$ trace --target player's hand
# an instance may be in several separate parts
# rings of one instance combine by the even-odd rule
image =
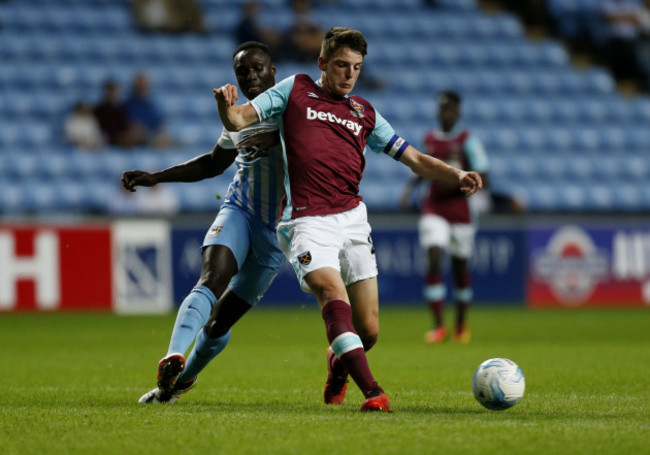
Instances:
[[[237,86],[230,84],[226,84],[221,87],[216,89],[213,89],[213,93],[218,105],[229,107],[235,104],[238,99],[238,95]]]
[[[461,172],[459,175],[459,182],[461,187],[461,191],[464,192],[467,197],[471,196],[484,186],[481,177],[476,171],[471,171],[469,172]]]
[[[279,130],[273,130],[252,135],[247,137],[235,146],[239,149],[246,149],[247,153],[245,156],[247,160],[251,161],[260,158],[268,156],[270,148],[280,143]]]
[[[125,189],[126,189],[132,192],[136,191],[135,186],[141,186],[150,187],[155,185],[159,182],[153,177],[153,175],[147,172],[136,170],[132,171],[126,171],[123,173],[121,181]]]

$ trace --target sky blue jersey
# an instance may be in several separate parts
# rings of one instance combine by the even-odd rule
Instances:
[[[285,194],[283,185],[284,175],[284,165],[281,145],[277,145],[269,150],[268,156],[251,160],[246,157],[246,150],[240,149],[235,160],[237,170],[227,192],[224,203],[236,205],[250,213],[268,226],[274,227],[280,215],[282,200]],[[250,126],[238,132],[233,132],[223,129],[218,145],[225,149],[235,149],[237,144],[246,138],[261,132],[266,132],[279,129],[279,122],[275,119],[269,119]]]

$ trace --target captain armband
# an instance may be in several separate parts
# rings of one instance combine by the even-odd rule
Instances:
[[[384,149],[383,152],[390,156],[398,162],[402,154],[410,144],[406,140],[402,138],[397,135],[393,135],[393,136]]]

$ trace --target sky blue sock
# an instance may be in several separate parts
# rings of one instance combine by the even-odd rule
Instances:
[[[204,286],[196,286],[187,296],[182,303],[179,309],[171,337],[167,355],[168,356],[175,353],[179,353],[184,355],[191,345],[198,332],[206,323],[209,317],[212,307],[216,302],[216,298],[210,289]]]
[[[187,360],[185,369],[179,378],[177,383],[182,383],[192,379],[197,376],[200,371],[225,348],[229,341],[231,332],[230,330],[224,335],[216,339],[210,338],[202,328],[196,338],[196,342]]]

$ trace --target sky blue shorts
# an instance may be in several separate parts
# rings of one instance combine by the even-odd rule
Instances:
[[[259,220],[246,211],[232,204],[224,204],[205,236],[203,243],[203,247],[211,245],[223,245],[229,248],[235,257],[238,267],[238,272],[232,279],[228,287],[239,297],[251,305],[257,304],[270,285],[284,263],[285,258],[279,247],[275,230]]]

